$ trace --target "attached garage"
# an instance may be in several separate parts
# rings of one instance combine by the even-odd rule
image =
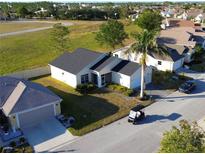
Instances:
[[[11,77],[0,77],[0,91],[3,91],[3,93],[0,93],[0,98],[4,98],[5,99],[0,99],[0,107],[2,110],[5,116],[9,118],[10,125],[13,130],[25,128],[39,123],[46,120],[51,117],[53,118],[61,113],[61,109],[60,104],[62,100],[62,99],[53,93],[53,92],[39,84],[28,81],[27,80],[19,79]]]
[[[41,122],[46,120],[47,119],[55,116],[54,107],[54,105],[50,105],[36,109],[26,112],[18,114],[19,124],[21,128],[25,128],[30,126],[35,125]]]
[[[124,60],[122,60],[119,64],[112,69],[113,73],[113,82],[124,86],[128,88],[134,89],[140,87],[141,81],[141,65],[137,63]],[[151,67],[147,67],[145,71],[145,83],[150,83],[152,79],[152,71]]]

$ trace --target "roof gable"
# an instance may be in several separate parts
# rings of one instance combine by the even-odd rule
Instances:
[[[133,74],[141,67],[140,64],[133,62],[131,62],[127,60],[123,60],[115,66],[112,70],[112,71],[122,73],[120,74],[124,74],[130,76]]]

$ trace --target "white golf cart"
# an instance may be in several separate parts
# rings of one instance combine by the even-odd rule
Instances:
[[[138,123],[136,122],[145,118],[145,114],[143,110],[144,108],[144,106],[139,104],[140,105],[135,106],[137,107],[132,108],[129,114],[128,121],[128,122],[132,122],[134,124]]]

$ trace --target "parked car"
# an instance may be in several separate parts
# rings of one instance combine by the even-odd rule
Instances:
[[[13,153],[14,152],[14,148],[12,147],[4,147],[2,151],[2,153]]]
[[[178,90],[179,90],[179,92],[187,93],[187,94],[191,92],[191,91],[195,89],[196,85],[195,82],[191,81],[187,81],[181,85]]]
[[[135,124],[138,123],[136,122],[145,118],[145,114],[143,110],[144,106],[142,105],[137,105],[136,107],[132,108],[129,114],[128,121],[129,122],[133,122],[131,123]]]

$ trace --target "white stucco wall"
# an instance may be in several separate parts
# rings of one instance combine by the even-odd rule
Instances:
[[[141,81],[141,68],[140,68],[131,76],[130,81],[130,87],[128,87],[133,89],[139,87],[140,87]]]
[[[112,72],[112,82],[115,83],[119,84],[128,88],[130,88],[130,77],[126,75],[116,72]]]
[[[139,68],[131,77],[130,84],[130,88],[132,88],[132,89],[140,87],[141,83],[141,68]],[[147,68],[146,66],[145,73],[145,77],[144,75],[145,83],[148,84],[152,82],[152,69],[149,65]]]
[[[55,67],[51,65],[50,64],[51,72],[51,77],[52,77],[56,79],[65,83],[74,88],[76,88],[77,84],[77,76],[68,72],[65,71],[59,68]]]

